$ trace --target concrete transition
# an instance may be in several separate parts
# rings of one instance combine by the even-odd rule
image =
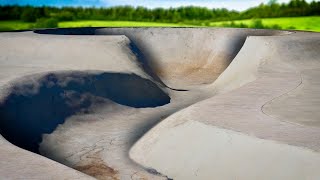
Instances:
[[[244,29],[190,28],[76,28],[74,29],[49,29],[30,31],[0,33],[0,179],[188,179],[280,179],[315,180],[320,179],[320,34],[308,32]]]

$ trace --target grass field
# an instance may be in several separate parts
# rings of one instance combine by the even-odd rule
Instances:
[[[70,22],[60,22],[58,26],[63,28],[66,27],[184,27],[189,25],[182,24],[164,23],[146,22],[142,22],[124,21],[74,21]]]
[[[304,17],[284,18],[269,18],[261,19],[263,24],[263,25],[270,26],[277,25],[281,27],[283,29],[287,29],[304,30],[320,32],[320,16],[315,16],[317,17]],[[232,21],[236,24],[240,24],[241,23],[245,24],[249,26],[253,23],[254,20],[249,19],[251,20],[242,20]],[[210,26],[222,27],[227,23],[231,23],[231,21],[226,21],[222,22],[214,22],[210,23]]]
[[[59,22],[58,26],[62,28],[71,27],[193,27],[194,25],[167,23],[144,22],[124,21],[100,21],[85,20],[81,21],[75,21]],[[320,16],[315,17],[305,17],[283,18],[271,18],[261,19],[263,24],[270,27],[274,25],[277,25],[283,29],[307,30],[320,32]],[[28,23],[20,21],[0,21],[0,31],[18,30],[31,29],[34,24],[32,23]],[[216,22],[206,23],[207,25],[215,27],[223,27],[232,22],[230,21],[225,21],[221,22]],[[240,23],[248,25],[250,27],[254,20],[242,20],[232,21],[236,24],[240,24]]]
[[[30,27],[31,27],[33,23],[29,23],[20,21],[0,21],[0,31],[6,31],[17,30],[21,30],[30,29]]]
[[[165,23],[145,22],[125,21],[101,21],[87,20],[84,20],[80,21],[73,21],[59,22],[58,27],[62,28],[73,27],[184,27],[188,26],[189,27],[193,25],[178,24],[170,23]],[[21,30],[31,29],[34,25],[34,23],[28,23],[20,21],[0,21],[0,31]]]

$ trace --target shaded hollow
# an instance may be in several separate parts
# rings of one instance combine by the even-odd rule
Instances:
[[[36,80],[31,79],[18,83],[12,87],[11,93],[6,98],[0,105],[0,133],[10,142],[20,147],[33,152],[38,153],[39,144],[42,140],[42,134],[53,132],[58,125],[63,123],[69,117],[77,113],[87,113],[90,106],[94,104],[104,103],[110,100],[116,103],[130,107],[139,108],[154,107],[164,105],[170,102],[170,97],[151,81],[140,77],[134,74],[112,73],[89,73],[73,72],[71,73],[61,73],[49,74],[41,77]]]

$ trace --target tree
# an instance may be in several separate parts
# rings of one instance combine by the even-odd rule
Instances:
[[[271,6],[275,4],[278,4],[278,1],[276,0],[269,0],[268,3],[269,6]]]
[[[21,15],[20,19],[26,22],[35,22],[38,18],[45,17],[44,10],[43,8],[35,8],[31,7],[27,6],[29,7],[23,8],[23,11]]]

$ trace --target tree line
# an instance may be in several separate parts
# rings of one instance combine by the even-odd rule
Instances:
[[[21,20],[27,22],[43,21],[45,19],[50,19],[56,21],[88,20],[101,20],[134,21],[156,22],[185,23],[211,21],[238,20],[256,18],[279,17],[309,16],[320,15],[320,2],[314,1],[309,3],[304,0],[292,0],[288,3],[279,4],[276,0],[271,0],[266,4],[260,4],[259,6],[251,8],[241,12],[233,10],[229,10],[224,8],[210,9],[203,7],[190,6],[186,7],[170,8],[166,9],[162,8],[149,9],[144,7],[120,6],[116,7],[102,8],[66,7],[59,8],[55,7],[50,7],[14,6],[0,6],[0,20]]]

